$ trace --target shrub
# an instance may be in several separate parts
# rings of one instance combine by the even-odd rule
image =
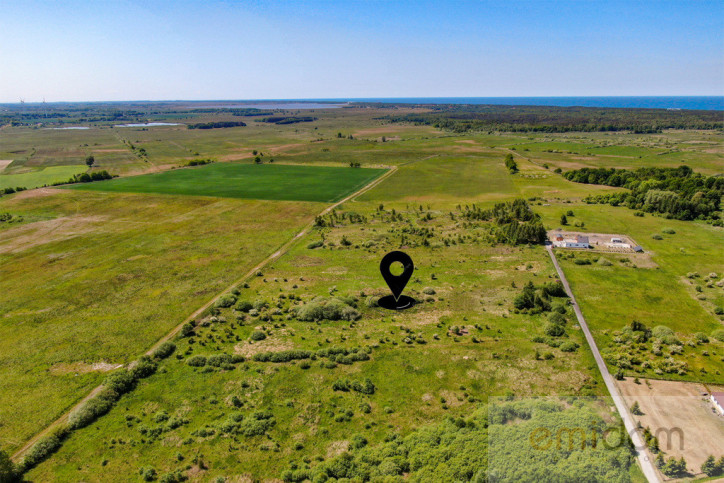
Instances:
[[[53,432],[42,438],[32,446],[30,450],[26,454],[20,466],[20,471],[24,473],[33,468],[43,461],[60,448],[63,440],[67,434],[67,429],[61,428]]]
[[[207,357],[207,364],[210,366],[219,367],[224,364],[230,364],[232,360],[231,356],[227,354],[215,354]]]
[[[591,263],[592,263],[590,259],[583,259],[577,258],[575,259],[574,260],[574,264],[579,265],[591,265]]]
[[[124,394],[132,390],[135,386],[136,380],[130,372],[126,370],[120,370],[108,376],[105,380],[103,385],[109,389],[120,395]]]
[[[187,337],[191,336],[194,332],[194,325],[191,323],[187,323],[182,326],[182,327],[180,331],[180,336],[183,337]]]
[[[561,313],[557,312],[552,312],[549,316],[549,321],[554,324],[561,325],[565,325],[567,322],[565,318]]]
[[[565,341],[567,342],[563,342],[560,346],[559,349],[564,352],[575,352],[579,347],[580,346],[576,343],[571,341]]]
[[[79,429],[87,426],[93,422],[99,417],[106,414],[113,407],[114,401],[110,399],[98,397],[88,400],[70,414],[68,420],[68,428],[74,430]]]
[[[672,229],[663,229],[662,232],[666,234],[675,234],[676,232]]]
[[[262,331],[257,330],[251,333],[250,339],[254,341],[260,341],[266,339],[267,337],[266,333]]]
[[[161,344],[153,353],[153,357],[159,360],[164,359],[168,357],[175,351],[176,347],[174,343],[168,341]]]
[[[239,301],[236,305],[236,310],[246,313],[247,313],[253,308],[253,304],[251,302],[243,300],[244,301]]]
[[[139,359],[131,369],[128,370],[134,380],[143,379],[155,373],[157,369],[157,365],[149,356],[144,356]]]
[[[194,367],[202,367],[206,365],[207,361],[206,356],[196,355],[191,357],[187,360],[187,365]]]
[[[227,308],[233,306],[237,301],[237,297],[232,294],[225,294],[218,299],[215,303],[215,307],[222,308]]]
[[[658,240],[662,240],[663,238],[662,236],[658,234],[654,234],[653,236],[652,234],[652,239]]]
[[[323,246],[323,242],[320,240],[318,241],[312,242],[307,245],[308,250],[309,249],[313,249],[318,248]]]
[[[139,473],[143,480],[147,482],[155,481],[157,474],[156,470],[153,467],[149,466],[144,466],[139,469]]]
[[[263,435],[266,431],[274,426],[276,422],[272,414],[267,411],[258,411],[253,413],[247,418],[243,420],[239,427],[239,432],[243,435],[249,437]]]
[[[716,329],[711,333],[711,337],[717,340],[724,342],[724,329]]]
[[[264,309],[268,307],[268,303],[264,300],[260,299],[253,301],[253,308],[258,311],[262,311]]]
[[[358,320],[361,316],[357,310],[340,299],[335,297],[317,297],[312,301],[300,307],[295,308],[296,317],[300,320],[305,321],[330,320],[334,321],[339,320],[344,320],[351,321]]]
[[[608,259],[601,257],[598,261],[597,263],[602,266],[610,266],[613,264]]]
[[[661,325],[653,328],[652,333],[653,337],[659,339],[662,343],[667,344],[678,344],[679,342],[674,333],[671,329],[666,326]]]
[[[423,288],[422,292],[427,295],[435,295],[436,293],[436,291],[431,287],[427,287]]]
[[[547,322],[544,328],[544,332],[548,335],[552,337],[558,337],[564,335],[565,333],[563,326],[551,322]]]
[[[709,339],[706,334],[705,334],[701,332],[697,332],[693,335],[698,343],[708,343]]]

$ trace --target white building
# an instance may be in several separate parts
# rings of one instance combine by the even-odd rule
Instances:
[[[589,248],[590,244],[588,236],[576,235],[574,239],[567,239],[563,240],[563,247],[570,248]]]
[[[711,400],[719,414],[724,415],[724,392],[713,392],[710,396]]]

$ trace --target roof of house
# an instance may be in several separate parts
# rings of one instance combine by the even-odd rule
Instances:
[[[644,251],[642,247],[640,245],[638,245],[634,247],[633,246],[633,250],[636,252],[642,252]]]

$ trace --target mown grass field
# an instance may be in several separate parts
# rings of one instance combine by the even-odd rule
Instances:
[[[172,170],[159,173],[119,178],[105,181],[72,185],[68,189],[108,192],[153,193],[173,195],[207,196],[250,199],[325,202],[335,202],[358,190],[386,171],[382,169],[368,169],[268,164],[214,163],[209,165]]]
[[[549,228],[557,228],[561,213],[574,210],[570,223],[585,221],[583,230],[629,234],[649,252],[657,268],[635,268],[612,257],[613,265],[577,265],[570,259],[560,260],[601,349],[616,348],[615,333],[635,319],[648,325],[668,325],[684,343],[682,353],[671,356],[690,365],[686,375],[658,375],[651,369],[640,375],[709,381],[722,377],[724,348],[717,342],[688,346],[697,331],[708,333],[722,324],[714,310],[722,304],[721,288],[694,289],[701,279],[686,278],[689,272],[724,274],[721,228],[651,216],[635,217],[628,208],[581,204],[582,197],[619,189],[572,183],[554,172],[555,168],[669,166],[684,164],[707,174],[722,173],[721,133],[677,132],[650,135],[578,133],[558,134],[448,133],[430,127],[392,124],[378,118],[391,112],[381,109],[316,110],[317,121],[283,126],[245,120],[247,127],[189,131],[183,126],[121,129],[95,126],[87,131],[50,131],[15,127],[2,130],[0,159],[14,159],[8,173],[43,166],[79,165],[92,153],[98,167],[119,175],[153,173],[51,190],[31,191],[0,198],[0,211],[23,217],[23,222],[0,227],[0,448],[15,450],[104,379],[99,370],[132,361],[230,283],[279,248],[326,206],[324,202],[338,200],[396,165],[398,170],[378,185],[335,211],[348,216],[307,234],[287,253],[239,288],[238,300],[267,303],[254,315],[225,306],[212,311],[217,319],[200,317],[194,335],[176,340],[177,351],[95,423],[71,434],[60,450],[26,476],[33,481],[98,481],[138,479],[140,467],[154,467],[159,477],[176,469],[195,481],[229,478],[279,478],[287,469],[326,464],[364,437],[371,448],[397,444],[395,438],[437,433],[439,426],[473,418],[492,395],[604,394],[595,364],[569,310],[564,339],[581,346],[571,353],[542,341],[547,315],[515,313],[511,302],[528,280],[540,285],[556,276],[544,248],[490,245],[484,230],[460,218],[463,207],[527,197]],[[380,257],[394,248],[410,253],[418,268],[405,291],[424,301],[407,312],[391,314],[366,301],[387,291],[378,269]],[[353,298],[361,318],[355,321],[303,321],[291,310],[320,296]],[[322,350],[331,347],[369,351],[369,359],[331,366],[327,357],[276,363],[253,360],[258,351]],[[221,431],[235,413],[249,420],[255,411],[271,411],[275,425],[257,436]],[[225,353],[245,356],[231,367],[188,365],[189,358]],[[332,389],[336,381],[346,378],[356,383],[369,379],[376,385],[374,394]],[[168,170],[198,158],[214,158],[219,162],[202,167]],[[182,123],[239,118],[205,115],[173,118]],[[512,151],[521,171],[510,175],[502,160]],[[167,430],[162,411],[182,424]],[[252,149],[262,151],[262,166],[252,164]],[[249,340],[256,330],[266,333],[264,341]],[[393,472],[398,460],[377,465]],[[462,456],[444,468],[463,467]],[[482,451],[486,442],[469,439]],[[449,458],[443,451],[430,459]]]

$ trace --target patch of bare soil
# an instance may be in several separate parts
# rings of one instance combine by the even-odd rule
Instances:
[[[382,126],[381,127],[359,130],[354,133],[355,137],[361,136],[378,135],[384,135],[394,133],[403,133],[407,131],[418,131],[425,128],[418,126],[391,125]],[[430,128],[431,133],[434,129]]]
[[[55,188],[49,188],[45,187],[47,188],[42,188],[26,190],[15,194],[13,199],[14,201],[26,199],[30,199],[49,196],[57,194],[62,191]]]
[[[73,238],[79,235],[93,231],[99,224],[106,220],[106,217],[98,216],[87,217],[79,216],[69,216],[48,220],[35,222],[13,228],[0,233],[0,253],[19,253],[29,248],[53,242],[61,241]]]
[[[665,453],[666,458],[672,456],[676,458],[684,457],[689,470],[698,474],[702,464],[710,454],[719,455],[724,454],[724,418],[716,413],[705,386],[699,383],[642,379],[637,385],[631,377],[616,382],[629,409],[637,401],[643,414],[632,417],[644,427],[649,427],[652,433],[658,438],[660,447]]]
[[[14,161],[11,159],[9,160],[0,160],[0,171],[2,171],[9,165]]]
[[[239,354],[245,357],[250,357],[258,353],[267,352],[274,352],[293,349],[294,345],[291,341],[283,341],[272,338],[266,338],[268,339],[253,343],[245,342],[235,345],[234,350],[235,354]]]
[[[104,362],[100,362],[91,364],[80,362],[74,363],[59,363],[52,366],[49,370],[52,375],[81,374],[93,372],[107,372],[122,367],[122,364],[112,364]]]
[[[339,441],[334,441],[328,446],[326,455],[327,459],[333,458],[345,452],[349,449],[349,440],[341,440]]]

